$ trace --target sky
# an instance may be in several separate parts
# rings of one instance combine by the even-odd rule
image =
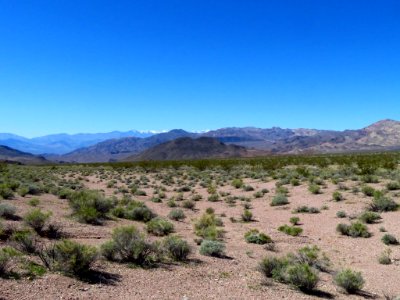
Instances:
[[[30,137],[54,133],[105,132],[116,130],[163,130],[177,128],[189,130],[201,130],[235,126],[335,129],[339,130],[361,128],[381,119],[400,119],[400,1],[340,0],[271,0],[267,1],[257,0],[145,0],[141,1],[65,0],[0,0],[0,132],[10,132]]]

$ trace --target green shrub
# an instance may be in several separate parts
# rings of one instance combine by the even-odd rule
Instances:
[[[172,258],[174,260],[178,261],[182,261],[186,260],[191,251],[189,244],[184,240],[177,236],[171,236],[173,235],[166,237],[163,241],[162,246],[168,257]]]
[[[319,194],[321,193],[321,189],[319,185],[315,184],[311,184],[308,189],[312,194]]]
[[[278,194],[274,196],[271,203],[271,206],[280,206],[288,204],[289,202],[286,196],[282,194]]]
[[[241,188],[244,184],[242,179],[234,179],[233,181],[232,179],[231,185],[237,189]]]
[[[182,207],[184,208],[193,210],[195,208],[196,204],[194,201],[190,200],[185,200],[184,202],[183,200]]]
[[[278,230],[292,236],[296,236],[300,235],[303,231],[303,229],[299,227],[291,226],[287,225],[283,225],[279,227]]]
[[[38,249],[38,245],[39,241],[37,235],[30,230],[20,230],[16,231],[12,234],[11,239],[16,248],[23,253],[34,254],[36,253]]]
[[[242,214],[241,217],[243,222],[251,222],[253,219],[253,215],[251,211],[247,209],[245,209]]]
[[[315,207],[311,207],[303,205],[298,207],[293,210],[293,213],[308,213],[313,214],[320,213],[320,209],[319,209]]]
[[[217,228],[218,226],[222,226],[222,222],[221,219],[217,218],[214,213],[207,213],[207,212],[201,216],[194,224],[195,233],[196,235],[208,240],[214,240],[221,239],[223,236],[223,232],[222,230]]]
[[[11,188],[6,184],[0,184],[0,199],[11,199],[14,195],[14,194]]]
[[[393,200],[389,198],[379,194],[376,194],[372,202],[369,207],[370,211],[380,212],[384,212],[393,211],[397,210],[398,206],[398,204]]]
[[[280,277],[282,276],[277,276],[284,268],[287,264],[288,263],[286,259],[279,258],[275,257],[268,256],[263,258],[259,265],[259,269],[262,274],[268,278],[276,277]]]
[[[393,182],[390,182],[386,184],[386,188],[389,190],[399,190],[400,188],[400,182],[396,181],[391,181]]]
[[[248,192],[249,191],[254,191],[254,188],[253,187],[249,185],[245,185],[244,187],[243,185],[243,190]]]
[[[246,241],[249,243],[252,243],[262,245],[273,242],[271,238],[267,235],[263,233],[256,229],[252,229],[247,232],[246,232],[244,236]]]
[[[280,258],[268,256],[261,261],[259,265],[259,270],[268,278],[272,278],[277,281],[292,285],[302,291],[309,292],[315,288],[319,280],[318,272],[315,266],[322,265],[319,261],[319,249],[315,247],[306,247],[301,249],[302,253],[294,254],[290,253],[285,256]]]
[[[133,201],[127,206],[125,214],[125,218],[132,220],[139,221],[147,222],[154,218],[156,216],[150,208],[149,208],[142,202],[137,201]]]
[[[347,217],[347,216],[346,212],[342,211],[338,211],[336,214],[337,217],[339,218],[343,218]]]
[[[307,264],[296,264],[288,267],[286,273],[287,271],[287,281],[292,285],[302,291],[312,291],[318,283],[319,279],[317,272]]]
[[[33,228],[36,232],[40,234],[43,233],[43,230],[45,226],[51,215],[51,212],[44,213],[39,209],[34,209],[30,211],[24,216],[24,222],[29,226]]]
[[[168,217],[172,220],[179,221],[185,219],[186,217],[183,210],[181,209],[172,209],[168,215]]]
[[[380,215],[378,213],[370,211],[365,211],[359,216],[359,220],[365,223],[370,224],[376,223],[378,220],[382,219]]]
[[[222,257],[224,256],[225,246],[222,242],[211,240],[203,240],[200,247],[200,254],[208,256],[218,257]]]
[[[169,234],[174,231],[174,225],[170,222],[160,217],[155,217],[147,223],[147,232],[148,232],[157,236],[164,236]]]
[[[391,264],[392,262],[390,255],[391,255],[391,251],[390,249],[386,249],[386,250],[382,252],[378,258],[378,261],[380,264],[387,265]]]
[[[63,241],[56,243],[53,250],[54,265],[54,269],[58,270],[65,274],[69,275],[80,276],[85,274],[90,271],[92,264],[96,261],[97,257],[97,251],[95,247],[91,246],[84,245],[68,240],[63,240]]]
[[[69,203],[73,211],[73,215],[77,217],[80,222],[97,225],[101,224],[106,219],[108,214],[115,205],[115,203],[110,199],[105,198],[100,192],[93,190],[80,190],[82,191],[75,192],[70,196]]]
[[[373,187],[369,186],[365,185],[367,186],[363,186],[361,190],[363,194],[369,197],[372,197],[374,195],[375,191],[375,189]]]
[[[398,245],[399,243],[399,242],[396,237],[390,234],[386,234],[381,238],[382,242],[386,245]]]
[[[355,293],[359,291],[363,288],[365,282],[360,272],[356,272],[351,270],[352,269],[344,269],[337,273],[334,279],[336,284],[340,287],[344,289],[347,293]]]
[[[333,192],[332,197],[334,201],[342,201],[344,198],[342,194],[338,191],[334,191],[336,192]]]
[[[4,203],[0,203],[0,218],[9,219],[11,220],[16,219],[16,210],[15,206],[9,205],[11,204]]]
[[[115,228],[112,234],[112,239],[101,246],[102,255],[107,259],[113,261],[117,261],[127,263],[133,263],[137,265],[144,266],[153,264],[158,258],[157,248],[151,243],[146,241],[145,236],[134,226],[126,226]]]
[[[8,275],[10,270],[9,270],[12,264],[13,258],[19,255],[18,254],[18,253],[14,248],[10,247],[2,247],[4,248],[0,248],[0,277],[4,277]]]
[[[208,198],[208,201],[212,202],[216,202],[220,200],[219,197],[220,196],[216,193],[211,194]]]
[[[298,217],[291,217],[290,220],[289,220],[292,225],[298,225],[300,221],[300,218]]]
[[[355,222],[350,225],[344,224],[342,223],[337,225],[337,226],[336,230],[343,235],[349,236],[355,238],[359,237],[368,238],[372,235],[371,234],[368,230],[367,226],[364,224],[360,222]]]
[[[33,198],[29,200],[28,204],[31,206],[35,207],[40,204],[40,202],[39,198],[35,197],[33,197]]]

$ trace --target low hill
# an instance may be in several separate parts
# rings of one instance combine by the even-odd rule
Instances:
[[[44,157],[40,156],[36,156],[29,153],[19,151],[6,146],[0,146],[0,161],[13,162],[25,164],[44,164],[48,162]]]
[[[192,159],[215,158],[242,157],[251,156],[251,151],[243,147],[235,145],[228,145],[223,143],[216,139],[208,137],[202,137],[194,139],[189,137],[183,137],[185,138],[180,138],[164,143],[160,144],[149,149],[138,155],[128,157],[123,161],[140,160],[187,160]]]

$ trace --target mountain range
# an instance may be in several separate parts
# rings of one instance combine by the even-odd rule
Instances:
[[[115,131],[107,133],[93,133],[65,134],[55,134],[32,138],[27,138],[17,135],[9,133],[0,133],[0,145],[7,146],[16,149],[16,150],[28,152],[34,154],[65,154],[80,148],[87,147],[109,139],[116,139],[126,137],[139,137],[144,138],[153,135],[153,133],[149,131],[142,132],[140,131],[133,130],[125,132]]]
[[[400,150],[400,121],[385,119],[362,129],[341,131],[309,129],[284,129],[276,127],[266,129],[250,127],[235,127],[225,128],[199,133],[188,132],[181,129],[155,134],[149,132],[143,133],[136,131],[107,133],[103,134],[55,135],[27,140],[31,143],[24,149],[23,144],[26,139],[10,134],[0,134],[0,145],[5,141],[21,142],[16,149],[26,152],[37,153],[41,152],[31,150],[32,142],[53,151],[46,151],[44,157],[49,160],[61,162],[104,162],[113,161],[169,159],[188,159],[212,157],[252,156],[274,154],[327,153],[392,150]],[[62,153],[69,147],[74,149],[67,153]]]

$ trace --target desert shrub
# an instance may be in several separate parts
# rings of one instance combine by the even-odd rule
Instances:
[[[280,206],[288,204],[289,202],[286,196],[282,194],[278,194],[274,196],[271,203],[271,206]]]
[[[150,201],[154,203],[161,203],[162,202],[161,198],[157,197],[152,197]]]
[[[127,263],[133,263],[137,265],[144,266],[153,264],[158,258],[157,248],[151,243],[146,240],[144,234],[139,231],[135,226],[126,226],[115,228],[112,234],[112,239],[101,246],[102,255],[107,259],[113,261],[117,261]]]
[[[386,188],[389,190],[399,190],[400,188],[400,182],[396,181],[391,181],[393,182],[390,182],[386,184]]]
[[[25,197],[29,192],[29,188],[26,186],[21,186],[17,189],[17,193],[22,197]]]
[[[359,216],[359,220],[365,223],[370,224],[376,223],[378,220],[382,219],[380,215],[378,213],[370,211],[365,211]]]
[[[278,230],[292,236],[296,236],[300,235],[303,231],[303,229],[299,227],[291,226],[287,225],[283,225],[279,227]]]
[[[78,218],[80,222],[99,225],[106,219],[108,214],[115,205],[114,201],[110,199],[105,198],[100,192],[93,190],[82,190],[73,193],[69,199],[69,204],[73,211],[73,215]]]
[[[298,225],[300,220],[300,218],[298,217],[291,217],[289,221],[292,225]]]
[[[242,214],[241,217],[242,221],[245,222],[250,222],[253,220],[253,216],[252,212],[248,209],[245,209]]]
[[[315,207],[310,207],[305,205],[297,207],[293,211],[293,213],[309,213],[313,214],[320,213],[320,209],[319,209]]]
[[[7,276],[10,270],[9,270],[12,264],[13,258],[19,255],[18,254],[18,253],[14,248],[10,247],[2,247],[4,248],[0,248],[0,277],[4,277]]]
[[[16,219],[16,210],[15,206],[9,205],[11,204],[4,203],[0,203],[0,218],[9,219],[11,220]]]
[[[167,201],[167,206],[173,208],[173,207],[177,207],[178,206],[174,198],[172,198]]]
[[[169,212],[168,217],[172,220],[178,221],[182,220],[186,218],[184,211],[181,209],[173,209]]]
[[[11,199],[14,195],[14,194],[11,188],[6,184],[0,184],[0,199]]]
[[[60,199],[68,199],[73,195],[74,191],[72,189],[68,188],[60,188],[62,189],[58,190],[57,194]]]
[[[220,200],[219,195],[216,193],[211,194],[208,198],[208,201],[212,202],[216,202]]]
[[[393,211],[397,210],[398,206],[398,205],[395,201],[388,197],[384,196],[380,194],[375,194],[372,202],[369,206],[369,210],[377,212],[384,212]]]
[[[221,219],[217,218],[214,213],[209,213],[205,212],[194,224],[195,234],[205,239],[210,240],[214,240],[221,239],[223,236],[223,231],[220,229],[216,227],[221,226],[222,226],[222,222]]]
[[[168,257],[172,258],[174,260],[178,261],[182,261],[186,260],[191,251],[191,249],[188,243],[180,237],[171,235],[171,236],[166,237],[163,241],[162,246]]]
[[[188,209],[194,209],[196,205],[196,203],[194,201],[190,200],[186,200],[182,202],[182,207]]]
[[[194,201],[198,201],[202,200],[202,196],[199,194],[194,194],[191,199]]]
[[[249,243],[252,243],[262,245],[273,242],[271,238],[267,235],[263,233],[256,229],[252,229],[247,232],[246,232],[244,236],[246,241]]]
[[[244,184],[242,179],[234,179],[233,181],[232,179],[231,185],[237,189],[241,188]]]
[[[290,193],[289,192],[288,188],[287,188],[283,186],[280,186],[276,188],[276,194],[281,194],[286,196]]]
[[[338,191],[334,191],[336,192],[333,192],[332,197],[334,201],[342,201],[344,198],[342,194]]]
[[[341,223],[342,224],[338,224],[336,230],[343,235],[349,236],[355,238],[359,237],[368,238],[372,235],[371,234],[368,230],[367,226],[364,224],[360,222],[355,222],[350,225],[349,225]]]
[[[29,200],[28,204],[31,206],[35,207],[40,204],[40,202],[39,198],[35,197],[33,197],[33,198]]]
[[[327,272],[329,268],[330,264],[330,261],[323,252],[321,256],[320,249],[316,246],[306,246],[299,249],[296,254],[293,254],[289,255],[290,259],[298,263],[305,263],[318,270]]]
[[[160,217],[156,217],[152,219],[147,223],[147,232],[148,232],[157,236],[164,236],[170,234],[174,229],[174,225],[170,222]]]
[[[391,250],[390,249],[386,249],[379,255],[378,260],[379,263],[384,265],[388,265],[392,263],[391,256],[390,258],[391,252]]]
[[[386,234],[384,235],[383,235],[382,239],[381,239],[384,244],[387,245],[398,245],[399,243],[399,242],[396,237],[390,234]]]
[[[259,263],[259,270],[268,278],[272,278],[277,281],[292,285],[302,291],[309,292],[315,288],[319,280],[318,272],[316,266],[318,266],[319,256],[319,249],[315,247],[306,247],[301,249],[302,253],[295,254],[291,253],[281,258],[268,256]]]
[[[336,214],[337,217],[339,218],[343,218],[347,217],[347,215],[345,211],[338,211]]]
[[[260,191],[258,191],[253,194],[254,198],[259,198],[263,197],[264,194]]]
[[[367,186],[363,186],[361,190],[363,194],[369,197],[372,197],[374,195],[375,189],[373,187],[366,185]]]
[[[319,185],[315,184],[310,184],[309,188],[307,189],[313,194],[319,194],[321,193],[321,189]]]
[[[344,269],[337,273],[334,279],[336,284],[343,289],[348,293],[355,293],[361,290],[364,285],[365,282],[360,272],[356,272],[351,270],[352,269]]]
[[[281,270],[283,270],[285,266],[286,266],[288,262],[286,258],[280,258],[268,256],[265,256],[259,264],[259,269],[262,274],[268,278],[277,277]]]
[[[243,185],[243,190],[248,192],[249,191],[254,191],[254,188],[250,185],[245,185],[244,187]]]
[[[43,233],[43,230],[51,215],[51,212],[44,213],[39,209],[34,209],[30,211],[23,218],[25,223],[32,228],[39,234]]]
[[[200,254],[207,256],[219,257],[223,257],[224,256],[225,246],[222,242],[211,240],[203,240],[200,246]]]
[[[125,214],[125,218],[132,220],[139,221],[147,222],[154,218],[156,216],[151,209],[147,207],[144,203],[137,201],[133,201],[127,206]]]
[[[68,240],[64,240],[55,244],[52,252],[52,256],[54,260],[54,264],[53,268],[67,275],[80,276],[90,271],[92,264],[96,261],[97,257],[97,250],[94,246],[83,245],[73,241]]]
[[[292,285],[302,291],[312,291],[316,286],[319,281],[319,278],[317,272],[307,264],[296,264],[288,267],[286,271],[287,273],[287,281]]]
[[[292,178],[290,181],[291,185],[294,186],[299,186],[300,184],[300,183],[299,179],[296,178]]]
[[[25,230],[20,230],[16,231],[12,234],[11,239],[15,248],[24,253],[33,254],[37,252],[38,248],[39,241],[37,235],[33,232],[31,230],[23,229]]]

